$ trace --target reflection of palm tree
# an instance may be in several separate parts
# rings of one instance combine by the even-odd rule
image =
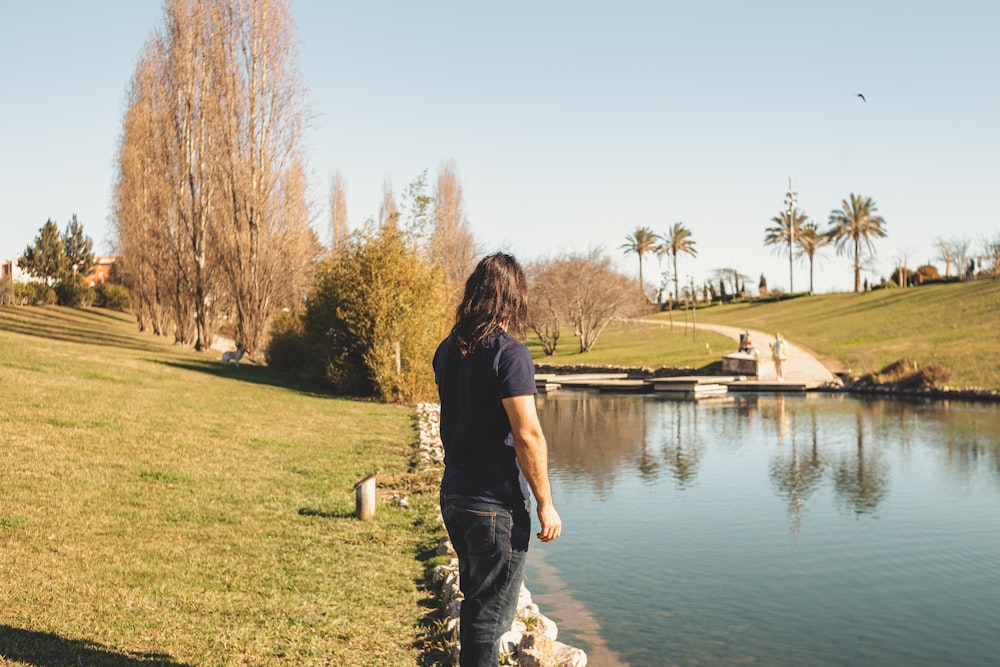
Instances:
[[[642,448],[639,460],[638,468],[640,475],[645,481],[650,482],[654,481],[659,477],[660,463],[652,456],[648,453],[648,432],[646,427],[647,423],[647,416],[646,409],[642,409]]]
[[[794,432],[792,438],[790,456],[787,460],[780,456],[773,460],[770,467],[770,477],[781,495],[787,498],[789,509],[794,521],[792,532],[797,533],[801,525],[801,514],[805,501],[818,486],[822,478],[823,466],[818,449],[818,433],[815,412],[812,412],[812,439],[811,453],[803,458],[799,454]]]
[[[681,489],[692,485],[697,474],[697,468],[704,450],[704,444],[699,436],[697,424],[692,424],[689,428],[685,428],[682,416],[682,410],[691,410],[697,417],[697,407],[695,403],[677,402],[674,405],[674,436],[672,440],[665,441],[662,446],[664,459]]]
[[[845,498],[848,504],[858,514],[872,514],[887,492],[888,470],[886,466],[878,457],[877,449],[871,449],[866,453],[864,445],[864,432],[861,412],[857,416],[857,446],[853,461],[846,457],[842,457],[833,472],[835,489],[838,494]]]

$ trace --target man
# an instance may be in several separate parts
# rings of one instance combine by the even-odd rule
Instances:
[[[445,452],[445,469],[441,484],[441,509],[448,532],[459,559],[460,587],[464,596],[460,617],[461,667],[497,667],[500,636],[509,629],[515,615],[531,528],[529,490],[534,494],[540,527],[537,537],[546,543],[559,537],[562,522],[553,504],[547,469],[547,446],[535,409],[534,365],[526,346],[511,335],[522,333],[527,317],[527,284],[522,268],[511,255],[499,253],[483,258],[468,279],[452,332],[438,347],[433,362],[441,408],[440,430]]]

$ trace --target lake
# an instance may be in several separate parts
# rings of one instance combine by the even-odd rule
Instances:
[[[559,624],[560,640],[588,651],[593,667],[685,665],[877,665],[881,667],[1000,664],[1000,407],[980,404],[858,399],[838,394],[746,395],[697,402],[645,396],[560,391],[538,397],[537,406],[550,446],[550,469],[557,508],[564,521],[563,537],[550,545],[532,544],[526,581],[543,612]]]

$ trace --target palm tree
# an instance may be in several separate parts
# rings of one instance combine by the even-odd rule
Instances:
[[[796,234],[795,241],[799,248],[799,256],[806,255],[809,260],[809,266],[810,284],[809,293],[814,294],[813,279],[814,260],[816,253],[829,243],[829,239],[819,231],[818,225],[814,222],[810,221],[801,225]]]
[[[838,255],[845,254],[853,258],[854,266],[855,292],[861,292],[860,268],[863,251],[874,252],[873,238],[883,238],[887,236],[885,219],[875,214],[876,206],[871,198],[851,193],[848,199],[842,201],[841,208],[831,211],[829,219],[830,228],[825,232],[826,237],[835,245]]]
[[[678,253],[686,253],[693,257],[697,256],[697,251],[694,247],[696,242],[691,239],[691,231],[681,222],[677,222],[669,228],[668,232],[662,237],[663,243],[657,250],[659,257],[668,254],[672,256],[673,264],[674,298],[679,298],[680,295],[678,281],[677,259]]]
[[[765,230],[764,246],[773,246],[772,253],[780,253],[785,249],[789,251],[790,269],[790,276],[789,291],[793,290],[792,259],[793,242],[798,244],[802,226],[808,221],[808,217],[797,208],[791,211],[791,216],[786,210],[770,219],[775,224]]]
[[[645,297],[642,264],[644,255],[656,251],[660,237],[656,234],[648,227],[638,227],[630,234],[626,236],[626,243],[620,246],[626,253],[634,253],[638,256],[639,262],[639,282],[641,294]]]

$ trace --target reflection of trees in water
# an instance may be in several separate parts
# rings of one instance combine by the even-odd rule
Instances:
[[[802,511],[805,501],[821,483],[824,470],[824,463],[820,457],[817,419],[814,407],[810,412],[809,448],[800,454],[797,434],[794,430],[791,435],[791,446],[789,455],[781,453],[772,460],[770,466],[770,477],[780,495],[786,499],[793,522],[792,532],[797,533],[801,527]]]
[[[888,466],[881,460],[878,447],[865,447],[864,416],[860,409],[856,414],[856,447],[854,453],[840,456],[833,468],[834,491],[858,514],[872,514],[886,493],[888,484]]]
[[[630,396],[599,395],[588,392],[568,391],[537,398],[540,421],[550,446],[550,456],[563,473],[574,479],[590,481],[596,490],[604,494],[610,493],[619,470],[627,461],[638,460],[641,467],[644,458],[646,422],[646,401],[640,397]],[[647,472],[653,470],[646,464]]]
[[[909,457],[915,445],[940,457],[942,469],[967,478],[987,473],[1000,480],[1000,411],[994,406],[884,400],[857,400],[843,396],[772,397],[747,395],[717,404],[635,396],[566,391],[538,397],[539,415],[550,445],[552,460],[563,476],[586,484],[608,496],[621,472],[635,469],[643,482],[654,483],[668,474],[680,488],[690,487],[697,477],[709,440],[715,450],[735,450],[762,439],[780,445],[768,467],[772,488],[787,504],[797,530],[801,524],[804,505],[817,489],[829,482],[837,499],[858,515],[872,515],[889,492],[889,460],[893,452]]]
[[[968,479],[986,469],[1000,478],[1000,413],[995,406],[963,402],[936,401],[927,399],[897,400],[874,399],[862,401],[859,410],[863,411],[871,426],[872,442],[884,448],[897,448],[905,454],[909,452],[912,443],[918,440],[939,454],[942,466],[951,473]]]
[[[563,474],[575,479],[586,478],[600,493],[610,493],[620,469],[634,467],[644,481],[651,483],[659,479],[666,470],[683,488],[694,482],[705,447],[698,423],[698,405],[692,401],[652,401],[636,396],[620,396],[571,391],[538,398],[539,417],[550,446],[550,456]],[[659,451],[653,448],[658,443]]]
[[[690,400],[682,401],[663,401],[660,415],[663,416],[661,448],[662,455],[671,475],[682,489],[692,485],[696,477],[699,464],[705,449],[704,440],[700,432],[698,420],[700,412],[696,402]]]

